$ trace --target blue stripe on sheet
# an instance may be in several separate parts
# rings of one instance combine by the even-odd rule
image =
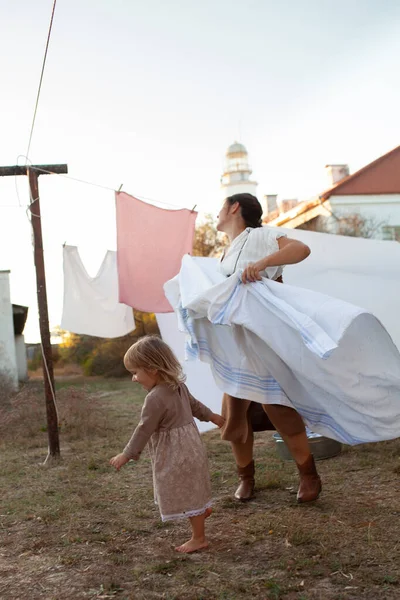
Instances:
[[[179,307],[182,319],[190,339],[186,344],[186,354],[189,359],[199,359],[211,363],[216,375],[224,382],[238,386],[243,390],[254,393],[260,396],[287,396],[277,381],[271,376],[261,377],[250,371],[233,367],[210,349],[206,338],[197,338],[194,329],[193,320],[189,315],[188,310]],[[369,442],[371,440],[353,437],[327,413],[314,410],[303,406],[297,408],[295,400],[289,399],[306,420],[311,428],[319,424],[333,433],[334,438],[344,443],[352,445]],[[307,346],[316,351],[322,347],[317,343],[311,348],[311,342],[313,341],[307,331],[293,318]],[[222,310],[218,313],[213,322],[222,324],[227,308],[226,303]],[[228,300],[232,301],[240,284],[238,284]],[[326,353],[321,358],[327,357]]]
[[[215,324],[224,324],[224,317],[226,313],[227,309],[229,305],[234,299],[238,293],[240,285],[241,285],[241,281],[239,280],[229,297],[224,304],[220,310],[215,316],[212,322]]]
[[[291,310],[290,319],[294,322],[299,332],[307,347],[321,358],[325,359],[329,357],[332,353],[332,349],[327,350],[323,345],[322,346],[316,338],[311,336],[309,332],[301,323],[295,316]],[[265,298],[259,290],[259,286],[255,286],[254,290],[261,298],[265,303]],[[257,282],[262,286],[264,285],[263,282]]]
[[[276,395],[283,395],[287,397],[285,393],[276,380],[271,376],[263,378],[253,374],[248,374],[247,379],[242,377],[243,373],[240,369],[233,369],[230,365],[219,358],[206,345],[202,345],[205,340],[199,340],[200,354],[201,357],[205,355],[211,358],[211,363],[218,376],[227,383],[239,385],[243,389],[271,396]],[[310,426],[321,424],[333,433],[335,439],[339,439],[344,443],[352,445],[368,442],[368,440],[352,436],[329,415],[327,413],[305,408],[303,405],[300,407],[296,406],[296,402],[291,398],[290,399],[293,405],[307,421]]]
[[[251,372],[243,370],[239,368],[234,368],[219,357],[208,347],[207,341],[202,339],[203,340],[199,340],[199,347],[200,355],[206,355],[211,358],[212,364],[215,370],[221,378],[225,381],[237,384],[240,384],[240,386],[249,390],[255,390],[262,393],[274,393],[279,394],[284,393],[278,382],[271,376],[261,377]]]

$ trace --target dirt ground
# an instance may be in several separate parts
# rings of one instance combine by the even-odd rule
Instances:
[[[257,498],[243,505],[232,500],[236,482],[234,463],[228,444],[220,441],[218,432],[213,431],[203,435],[209,455],[215,503],[213,515],[207,520],[210,550],[187,556],[178,555],[173,548],[190,537],[187,522],[162,523],[153,501],[150,463],[146,453],[138,463],[130,463],[118,474],[108,466],[109,458],[122,450],[137,421],[144,394],[128,380],[69,379],[58,384],[58,399],[62,461],[47,467],[41,465],[46,455],[47,440],[41,383],[36,381],[28,385],[17,398],[3,405],[0,411],[0,600],[75,600],[80,599],[153,600],[234,600],[255,598],[267,600],[394,600],[400,597],[400,440],[344,449],[338,457],[317,463],[324,484],[321,498],[312,505],[296,505],[297,474],[293,463],[281,461],[277,456],[271,433],[256,434]]]

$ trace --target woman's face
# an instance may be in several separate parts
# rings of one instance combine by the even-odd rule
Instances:
[[[231,218],[231,210],[232,206],[226,199],[217,217],[217,230],[223,232],[225,231],[225,226],[230,222]]]

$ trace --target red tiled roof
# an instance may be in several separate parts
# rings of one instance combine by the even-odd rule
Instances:
[[[345,195],[400,194],[400,145],[386,154],[380,157],[353,174],[348,176],[326,191],[320,196],[321,200],[327,200],[330,196],[337,195]]]

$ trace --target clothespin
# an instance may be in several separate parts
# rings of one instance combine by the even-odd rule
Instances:
[[[197,205],[196,203],[191,210],[191,212],[195,212],[194,211]]]
[[[123,184],[121,184],[117,192],[119,193],[121,190],[123,186]]]
[[[63,244],[63,248],[65,248],[66,244],[66,240]]]

